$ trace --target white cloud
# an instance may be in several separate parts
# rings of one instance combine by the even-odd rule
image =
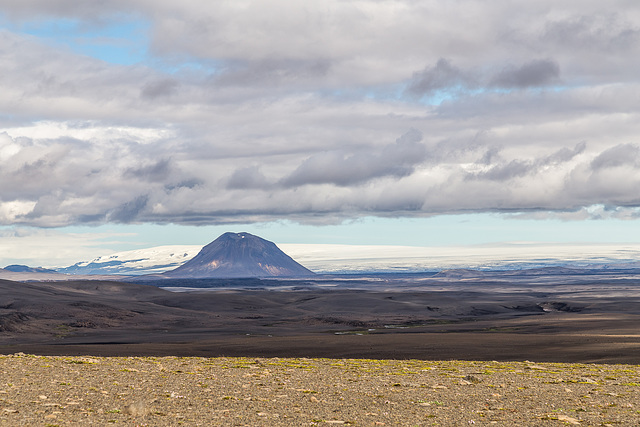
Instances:
[[[16,200],[6,202],[0,202],[0,222],[5,223],[10,223],[14,222],[20,218],[32,212],[37,202],[30,201]]]
[[[6,132],[2,132],[4,133],[0,133],[0,161],[5,161],[9,159],[20,151],[20,145],[15,142]]]
[[[79,223],[148,222],[196,224],[265,221],[284,218],[311,223],[333,222],[366,215],[419,216],[465,211],[568,212],[577,217],[593,204],[625,209],[639,206],[638,136],[640,132],[640,85],[636,70],[640,68],[640,15],[629,1],[534,2],[356,1],[188,1],[144,0],[82,3],[67,1],[22,0],[4,2],[0,9],[15,30],[1,30],[0,99],[0,223],[53,227]],[[116,25],[122,13],[149,21],[150,61],[132,66],[110,64],[19,33],[20,22],[66,18],[88,25]]]
[[[0,268],[10,264],[24,264],[32,266],[55,267],[67,266],[88,258],[106,255],[116,251],[108,249],[110,245],[118,246],[118,240],[125,234],[111,233],[64,233],[49,229],[37,229],[25,227],[0,228],[0,258],[6,265],[0,265]]]

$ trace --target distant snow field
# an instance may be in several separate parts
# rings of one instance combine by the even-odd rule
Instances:
[[[299,244],[278,244],[279,248],[298,262],[317,273],[402,272],[436,271],[453,268],[497,269],[514,269],[561,265],[586,268],[604,268],[611,267],[640,268],[640,245],[628,245],[541,244],[524,242],[503,244],[461,247],[428,247],[365,245]],[[71,266],[57,269],[60,273],[77,274],[152,274],[174,269],[193,258],[203,247],[195,245],[173,245],[120,252],[77,263]]]
[[[515,269],[562,265],[579,268],[604,268],[612,266],[628,268],[640,268],[640,245],[628,245],[543,244],[522,242],[516,243],[459,247],[437,247],[330,245],[284,244],[278,245],[282,250],[300,263],[313,271],[330,273],[345,272],[409,272],[436,271],[453,268],[494,269]]]
[[[203,248],[201,246],[189,245],[163,246],[120,252],[99,257],[92,260],[79,262],[71,266],[57,269],[58,272],[72,274],[148,274],[159,273],[176,268],[192,258]]]

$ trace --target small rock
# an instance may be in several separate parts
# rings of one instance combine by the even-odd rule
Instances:
[[[149,410],[146,405],[143,401],[138,401],[125,407],[123,412],[126,414],[134,416],[143,416],[148,414]]]
[[[557,418],[559,421],[563,421],[573,425],[580,425],[580,421],[574,418],[564,415],[560,414],[562,415],[558,415]]]
[[[475,376],[471,375],[468,375],[463,379],[471,383],[476,384],[481,382],[481,379]]]
[[[546,369],[545,367],[533,364],[525,367],[525,369],[541,370],[545,370]]]
[[[49,398],[45,395],[39,395],[38,397],[39,399],[44,400],[48,399]]]

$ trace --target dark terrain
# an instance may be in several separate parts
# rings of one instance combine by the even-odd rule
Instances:
[[[145,284],[100,281],[26,282],[0,281],[0,353],[131,355],[396,358],[492,360],[521,360],[567,362],[640,363],[640,276],[635,272],[588,272],[541,270],[524,274],[502,273],[443,272],[437,275],[320,276],[311,279],[279,280],[239,279],[217,280],[165,280],[155,283],[173,287],[172,291]]]

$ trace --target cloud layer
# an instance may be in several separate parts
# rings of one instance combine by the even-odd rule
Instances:
[[[0,5],[0,16],[8,29],[0,31],[0,224],[53,227],[76,224],[163,222],[190,224],[235,223],[283,219],[312,223],[336,222],[361,216],[424,216],[448,213],[494,211],[564,215],[636,217],[640,203],[640,76],[640,11],[632,0],[559,2],[403,1],[199,1],[138,0],[78,3],[70,0],[9,0]],[[125,18],[143,23],[148,32],[148,54],[136,65],[120,65],[85,56],[52,40],[20,32],[24,24],[62,20],[75,23],[79,34],[91,27],[115,27]]]

